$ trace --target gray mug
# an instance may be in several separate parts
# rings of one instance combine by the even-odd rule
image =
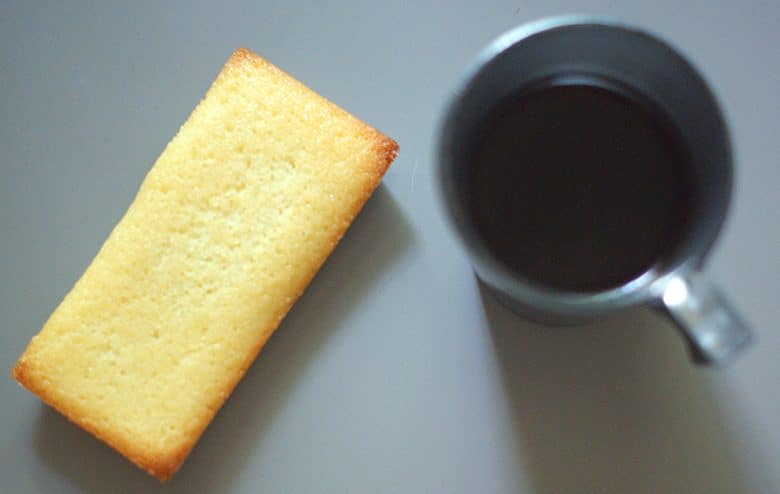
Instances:
[[[568,16],[546,19],[519,27],[498,38],[479,57],[475,66],[457,90],[444,117],[438,149],[438,176],[441,195],[450,219],[468,251],[477,276],[499,301],[517,313],[544,323],[563,324],[583,322],[641,304],[647,304],[666,314],[683,333],[696,363],[720,363],[747,345],[752,338],[749,328],[719,291],[701,273],[702,264],[725,219],[731,195],[733,167],[728,129],[712,91],[691,64],[666,43],[638,28],[611,20],[579,16]],[[675,123],[692,157],[700,204],[689,233],[672,258],[665,260],[663,269],[653,267],[623,285],[596,292],[569,292],[543,287],[506,270],[480,237],[467,212],[469,169],[478,165],[469,159],[468,147],[473,145],[486,115],[510,95],[552,74],[572,71],[609,77],[652,99]]]

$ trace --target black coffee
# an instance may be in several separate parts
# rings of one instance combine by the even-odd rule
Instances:
[[[486,120],[472,161],[474,166],[470,182],[471,213],[484,243],[508,269],[544,287],[580,292],[591,292],[619,286],[669,259],[688,229],[694,207],[693,174],[690,156],[674,128],[655,107],[597,80],[558,78],[517,93],[498,105]]]

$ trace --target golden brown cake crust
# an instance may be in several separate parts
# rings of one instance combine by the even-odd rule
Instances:
[[[373,128],[363,123],[328,101],[317,97],[321,109],[325,108],[333,119],[349,119],[352,123],[352,128],[373,143],[375,159],[373,169],[359,191],[352,196],[343,221],[332,233],[326,245],[311,264],[311,269],[297,282],[276,312],[258,332],[260,336],[249,351],[244,354],[238,370],[230,375],[224,386],[210,397],[206,407],[207,411],[198,415],[190,428],[191,432],[183,435],[174,446],[157,450],[148,448],[133,441],[132,437],[109,427],[101,426],[80,407],[62,399],[57,390],[50,382],[48,371],[41,363],[40,349],[35,336],[11,372],[15,380],[72,421],[111,446],[134,463],[152,475],[163,481],[167,480],[176,472],[216,413],[243,376],[267,340],[299,297],[379,183],[385,172],[398,153],[398,144]],[[251,73],[259,68],[272,75],[281,87],[285,87],[293,94],[314,94],[311,90],[276,67],[250,51],[242,48],[234,52],[210,88],[204,100],[229,80],[232,72],[237,71]],[[139,191],[139,197],[151,179],[151,172]],[[52,323],[56,311],[46,324],[44,330]],[[69,302],[70,293],[63,302],[63,306]],[[75,292],[81,279],[71,293]]]
[[[12,369],[12,376],[18,383],[37,396],[45,403],[64,415],[67,419],[87,431],[113,448],[133,463],[151,475],[162,481],[168,481],[181,465],[198,439],[198,437],[193,437],[190,443],[184,443],[178,448],[165,455],[156,455],[147,451],[140,450],[124,436],[102,429],[97,428],[83,420],[79,412],[70,408],[65,404],[56,399],[45,385],[36,376],[28,364],[27,360],[23,354]],[[204,431],[208,422],[203,425]]]
[[[377,163],[377,179],[373,187],[367,192],[370,196],[389,166],[397,156],[399,149],[399,144],[379,131],[363,122],[328,100],[317,95],[330,109],[334,117],[349,118],[356,124],[362,127],[362,131],[374,141],[377,149],[381,150],[384,159]],[[316,95],[316,93],[296,79],[250,50],[242,47],[237,49],[227,61],[220,76],[231,68],[239,68],[244,64],[261,66],[276,74],[286,84],[296,86],[302,90]],[[362,207],[362,202],[355,212],[359,212]],[[219,75],[215,83],[219,83]]]

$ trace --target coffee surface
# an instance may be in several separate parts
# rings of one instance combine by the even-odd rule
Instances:
[[[495,107],[484,122],[473,156],[469,186],[470,213],[483,243],[506,268],[542,287],[573,292],[593,292],[620,286],[668,259],[686,233],[694,207],[694,182],[690,157],[677,133],[656,108],[598,81],[557,79],[514,94]]]

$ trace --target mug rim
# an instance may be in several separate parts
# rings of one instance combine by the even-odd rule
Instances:
[[[501,54],[527,39],[554,30],[579,26],[612,29],[643,37],[665,49],[678,58],[698,76],[715,105],[723,125],[726,141],[730,140],[721,106],[700,70],[676,48],[662,38],[636,25],[610,17],[580,14],[568,14],[548,17],[522,24],[498,36],[480,52],[460,80],[449,99],[439,131],[439,140],[437,150],[438,193],[446,207],[446,215],[458,234],[469,254],[478,276],[488,284],[530,308],[568,316],[589,316],[650,301],[657,298],[657,287],[665,285],[669,279],[697,269],[717,237],[726,216],[727,202],[718,226],[693,255],[675,260],[664,267],[652,266],[634,279],[612,288],[591,292],[570,292],[536,284],[529,278],[510,273],[480,240],[475,230],[466,219],[466,215],[445,176],[452,161],[446,158],[453,143],[449,138],[450,124],[457,113],[460,102],[472,83],[489,63]],[[729,177],[728,189],[733,188],[733,177]],[[729,161],[734,162],[728,141]]]

